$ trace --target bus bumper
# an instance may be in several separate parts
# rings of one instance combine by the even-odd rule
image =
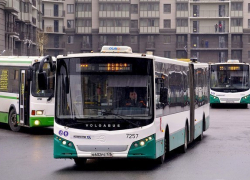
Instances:
[[[30,117],[30,127],[44,127],[53,126],[54,124],[54,117],[41,117],[37,116],[39,117]]]

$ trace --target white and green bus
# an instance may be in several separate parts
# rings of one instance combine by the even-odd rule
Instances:
[[[249,77],[249,64],[247,63],[241,63],[237,60],[228,60],[227,62],[223,63],[215,63],[210,65],[210,89],[211,87],[210,94],[210,103],[211,107],[216,104],[224,104],[228,103],[233,104],[240,104],[247,108],[250,101]]]
[[[40,62],[40,60],[44,57],[11,56],[0,56],[0,123],[8,123],[12,131],[19,131],[22,126],[27,127],[38,127],[53,126],[54,120],[54,95],[53,91],[54,81],[54,76],[47,63],[44,64],[44,68],[49,78],[48,79],[49,88],[46,90],[40,90],[38,87],[38,69]]]
[[[200,106],[195,100],[195,87],[198,75],[203,76],[204,94],[209,94],[208,77],[196,72],[202,68],[204,73],[208,74],[208,64],[195,62],[183,62],[177,60],[142,54],[134,54],[130,47],[125,46],[117,47],[107,46],[103,48],[101,53],[94,53],[72,54],[65,56],[57,56],[55,77],[56,81],[55,90],[55,111],[54,134],[54,158],[65,158],[74,159],[76,164],[84,164],[87,159],[96,158],[141,158],[156,159],[159,163],[163,163],[165,158],[166,153],[177,148],[185,152],[189,143],[196,139],[202,139],[204,131],[208,129],[209,125],[209,97]],[[47,89],[47,76],[41,66],[39,69],[39,85],[40,89]],[[136,103],[127,103],[131,93],[137,93]]]

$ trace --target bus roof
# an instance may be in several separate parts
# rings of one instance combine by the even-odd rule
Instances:
[[[38,62],[44,57],[40,56],[0,56],[0,65],[15,66],[29,66],[35,63],[36,62]],[[54,57],[52,57],[53,61],[54,61],[57,59]]]
[[[103,53],[98,52],[94,53],[80,53],[74,54],[62,55],[58,55],[57,58],[58,59],[72,58],[87,57],[108,57],[106,56],[115,57],[123,57],[140,58],[150,59],[161,62],[165,62],[168,61],[168,63],[173,64],[185,65],[188,66],[188,64],[192,61],[180,61],[182,60],[168,58],[151,55],[139,53],[109,53],[107,52]],[[197,63],[195,64],[199,64],[201,63]],[[204,64],[206,63],[202,63],[200,64]]]

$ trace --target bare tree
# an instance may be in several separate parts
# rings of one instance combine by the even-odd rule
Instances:
[[[43,32],[39,30],[38,29],[36,34],[37,38],[37,47],[39,51],[39,55],[41,56],[45,56],[44,55],[46,51],[45,47],[48,43],[48,35]]]

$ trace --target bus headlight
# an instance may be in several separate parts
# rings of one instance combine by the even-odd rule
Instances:
[[[145,144],[144,140],[143,142],[142,140],[140,143],[141,146],[144,146]]]
[[[40,121],[38,120],[36,120],[35,119],[34,124],[38,126],[39,124],[40,126]]]
[[[43,115],[43,110],[37,110],[36,113],[36,115]]]
[[[62,141],[62,144],[65,145],[66,145],[66,141]]]

